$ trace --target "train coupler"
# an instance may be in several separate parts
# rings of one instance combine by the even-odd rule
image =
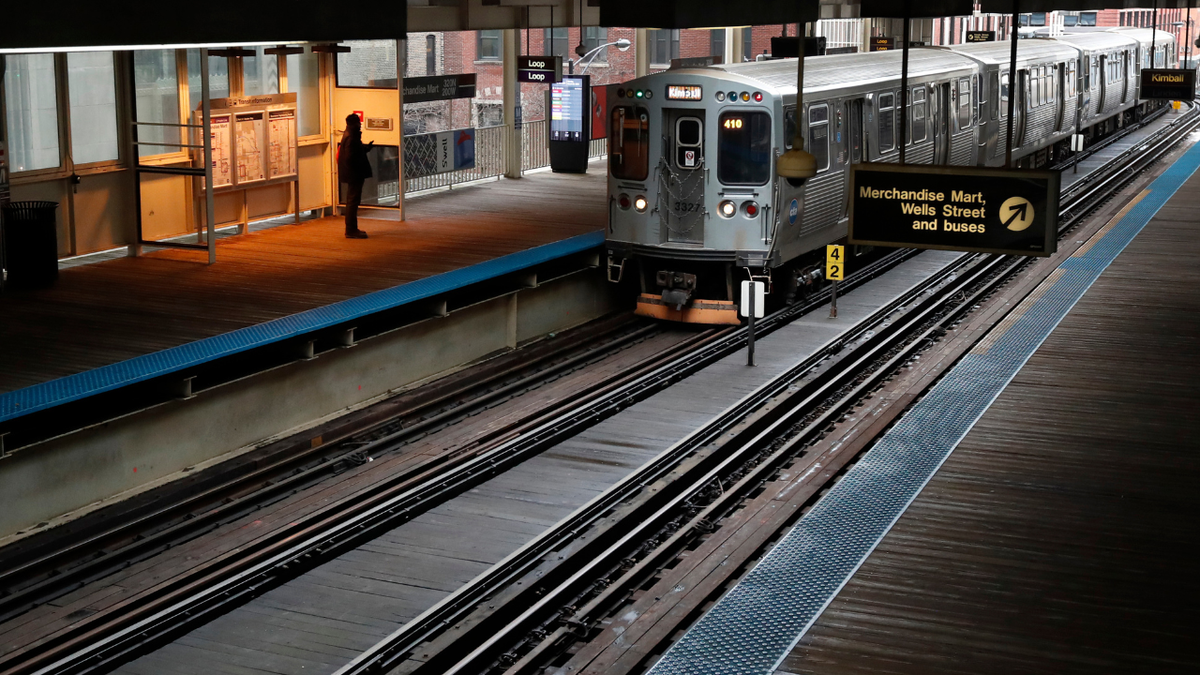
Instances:
[[[696,276],[692,274],[664,271],[657,271],[656,279],[657,285],[662,289],[661,298],[664,304],[674,305],[676,311],[680,311],[690,300],[696,288]]]

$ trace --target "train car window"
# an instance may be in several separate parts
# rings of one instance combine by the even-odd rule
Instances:
[[[971,124],[971,97],[970,80],[966,78],[958,80],[957,122],[959,130],[964,130],[970,128]]]
[[[771,119],[769,113],[758,111],[723,112],[718,121],[718,180],[725,185],[764,185],[770,178],[772,164]]]
[[[829,168],[829,113],[827,104],[811,105],[808,110],[808,150],[815,156],[818,172]]]
[[[1000,104],[999,106],[1000,118],[1005,119],[1008,117],[1010,88],[1009,84],[1010,80],[1009,73],[1005,72],[1000,75]]]
[[[1041,105],[1041,96],[1040,79],[1038,69],[1035,68],[1030,71],[1029,83],[1030,93],[1029,99],[1032,107],[1037,107]]]
[[[880,154],[888,152],[895,148],[895,95],[891,93],[879,94],[878,100],[879,110],[878,122],[879,132],[878,150]]]
[[[785,145],[787,149],[792,149],[796,131],[796,110],[793,106],[792,108],[785,109],[784,122],[784,135]]]
[[[993,120],[997,119],[1000,106],[1001,93],[1000,88],[999,72],[991,73],[990,84],[990,90],[994,96],[993,101],[993,105],[989,106],[990,110],[989,118]]]
[[[646,179],[649,173],[649,113],[645,108],[628,106],[615,106],[612,111],[611,125],[609,137],[614,146],[609,153],[610,174],[615,178],[640,181]]]
[[[913,88],[912,94],[913,106],[912,104],[911,137],[911,142],[916,143],[924,141],[927,136],[926,113],[927,106],[925,86]]]
[[[703,142],[702,123],[700,119],[695,117],[680,117],[676,123],[675,141],[676,147],[676,167],[683,169],[697,169],[702,165],[703,153]]]
[[[975,103],[974,114],[977,121],[982,122],[984,118],[986,98],[986,92],[981,89],[979,75],[974,75],[971,79],[973,99]]]

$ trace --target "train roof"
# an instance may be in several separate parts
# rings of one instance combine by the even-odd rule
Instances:
[[[1080,54],[1076,48],[1053,39],[1034,38],[1018,40],[1018,60],[1022,62],[1030,60],[1061,60],[1075,58]],[[1006,65],[1010,63],[1011,55],[1011,41],[998,41],[983,43],[953,45],[950,50],[967,55],[989,65]]]
[[[1155,42],[1160,45],[1173,43],[1175,36],[1170,32],[1148,28],[1132,27],[1109,28],[1109,32],[1121,35],[1129,36],[1145,45]]]
[[[1078,33],[1060,36],[1057,40],[1071,44],[1086,50],[1093,51],[1122,48],[1132,46],[1139,39],[1134,35],[1122,32],[1106,31],[1102,32]]]
[[[809,57],[805,58],[805,91],[810,92],[844,88],[848,86],[868,86],[877,82],[890,82],[900,78],[902,67],[902,51],[892,51]],[[794,95],[796,91],[797,59],[779,59],[768,61],[717,65],[705,70],[716,69],[758,83],[762,88],[772,90],[780,95]],[[971,69],[973,65],[970,60],[949,50],[934,48],[912,48],[909,57],[909,78],[919,78],[930,75],[940,75],[959,69]]]

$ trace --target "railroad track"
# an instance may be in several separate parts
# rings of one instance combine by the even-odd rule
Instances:
[[[490,433],[486,440],[382,482],[353,498],[330,505],[249,545],[209,561],[165,584],[109,611],[90,615],[47,641],[14,651],[0,658],[0,674],[51,672],[61,673],[104,672],[127,660],[394,527],[666,387],[739,348],[746,338],[743,330],[721,328],[702,331],[649,361],[578,393],[571,399],[558,401],[559,407]],[[430,431],[429,425],[450,423],[436,414],[427,425],[402,428],[390,433],[372,432],[377,438],[363,445],[359,436],[353,453],[369,457]],[[783,309],[760,323],[759,332],[765,335],[824,302],[827,290],[814,294],[808,302]],[[878,276],[914,253],[897,252],[847,278],[850,288]],[[156,542],[136,543],[127,561],[153,554],[181,538],[169,526]],[[69,587],[75,588],[104,571],[74,571]],[[198,526],[209,529],[240,513],[226,513]],[[597,360],[597,353],[565,359],[573,366]],[[500,388],[507,394],[533,385],[519,381]],[[265,498],[258,490],[246,499],[248,509]],[[660,328],[652,326],[631,331],[628,340]],[[124,565],[114,556],[104,561],[107,570]],[[454,406],[453,417],[471,414],[467,406]],[[295,478],[285,489],[293,492],[305,482]],[[29,602],[41,588],[33,587],[20,601]],[[477,405],[490,405],[491,398],[480,395]],[[136,532],[137,522],[122,531]]]
[[[870,317],[796,367],[772,380],[731,410],[695,433],[479,578],[337,671],[337,675],[388,673],[532,673],[561,663],[560,655],[598,633],[598,627],[706,533],[748,499],[782,468],[832,429],[834,424],[1027,266],[1027,259],[979,254],[965,257]],[[1200,125],[1200,116],[1193,111],[1062,195],[1059,237],[1067,233]],[[842,472],[834,472],[825,486],[817,486],[810,506]]]
[[[338,503],[255,545],[206,564],[167,587],[115,612],[96,615],[34,650],[15,652],[0,660],[0,673],[102,672],[377,535],[677,381],[742,346],[746,331],[726,329],[699,334],[671,354],[580,394],[571,409],[530,419],[467,452],[384,483],[352,503]],[[342,672],[377,672],[407,662],[418,648],[435,644],[441,631],[458,620],[471,629],[458,635],[478,635],[482,625],[493,627],[494,621],[475,615],[483,598],[495,598],[513,581],[542,564],[547,551],[566,550],[581,530],[589,528],[646,486],[686,467],[691,476],[712,453],[702,451],[726,436],[745,440],[745,429],[771,423],[759,420],[769,410],[786,408],[793,395],[776,392],[775,397],[743,405],[685,443],[689,450],[643,468],[602,501],[591,504],[574,527],[548,534],[527,546],[482,581],[459,591]],[[915,338],[896,329],[865,329],[842,339],[792,371],[784,389],[808,391],[805,378],[848,383],[831,368],[872,345],[873,360]],[[368,457],[468,413],[460,401],[407,427],[375,428],[373,438],[356,437],[354,452]],[[922,286],[926,298],[907,296],[907,304],[880,309],[883,315],[930,318],[931,305],[917,314],[938,292],[938,284],[953,286],[959,295],[969,292],[959,265]],[[1130,173],[1115,170],[1063,195],[1072,213],[1081,213]],[[516,633],[497,630],[472,650],[469,665],[449,664],[465,672],[491,658],[494,665],[513,648],[503,646]],[[825,302],[827,289],[801,305],[783,309],[758,325],[765,334]],[[897,252],[849,278],[842,288],[855,286],[883,273],[914,252]],[[516,629],[536,637],[550,619],[533,615],[521,617]],[[512,376],[493,389],[499,397],[536,385]],[[594,361],[605,346],[567,359],[558,368],[567,369]],[[155,543],[140,544],[138,555],[151,554],[180,534],[174,531]],[[567,598],[576,587],[546,592],[535,606],[544,610],[550,598]],[[1005,278],[992,263],[969,263],[977,258],[964,259],[969,267],[990,270],[984,277]],[[75,587],[96,575],[74,571]],[[305,481],[297,478],[278,490],[298,490]],[[456,641],[444,654],[463,654],[463,643]],[[446,664],[434,657],[421,657],[418,662]],[[462,391],[447,393],[444,403],[462,395]],[[1169,150],[1165,137],[1153,147]],[[698,509],[699,501],[686,502],[686,509]],[[984,281],[974,272],[969,277],[981,285]],[[912,333],[915,319],[903,323]],[[638,340],[636,330],[623,339]],[[720,466],[737,473],[726,460]],[[483,615],[501,616],[494,608]],[[416,669],[433,673],[426,664]],[[598,569],[598,557],[588,569]]]

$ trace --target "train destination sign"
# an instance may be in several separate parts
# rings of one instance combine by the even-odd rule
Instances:
[[[965,251],[978,251],[1044,257],[1055,253],[1057,236],[1059,177],[1058,172],[882,164],[871,163],[852,166],[849,238],[851,244]]]
[[[1140,95],[1142,99],[1160,99],[1190,101],[1195,97],[1196,77],[1195,70],[1181,69],[1142,69]]]
[[[518,56],[517,81],[521,82],[542,83],[553,83],[562,81],[562,56]]]
[[[996,31],[966,31],[964,41],[967,43],[991,42],[996,40]]]

